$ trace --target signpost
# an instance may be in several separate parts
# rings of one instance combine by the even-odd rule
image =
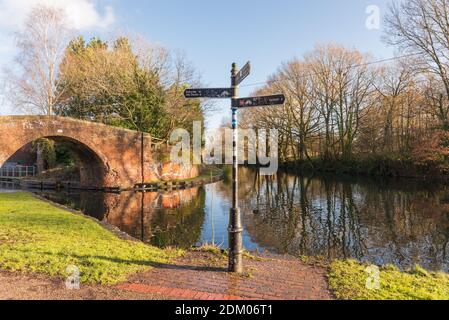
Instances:
[[[236,102],[236,107],[239,108],[259,107],[260,106],[282,105],[285,103],[285,96],[283,95],[272,95],[274,96],[253,97],[237,99]]]
[[[233,63],[231,73],[231,88],[213,89],[187,89],[184,94],[185,98],[189,99],[208,98],[215,98],[220,99],[231,98],[233,141],[233,159],[232,182],[232,195],[233,193],[232,206],[230,212],[228,233],[229,231],[229,272],[242,273],[243,269],[242,257],[243,253],[243,243],[242,236],[243,228],[241,220],[241,214],[238,203],[238,150],[237,146],[238,136],[238,120],[237,113],[238,109],[262,106],[271,106],[284,104],[285,100],[285,95],[279,95],[259,97],[238,98],[239,85],[251,74],[251,65],[249,61],[239,72],[236,65],[237,64]]]
[[[209,89],[187,89],[184,93],[185,98],[191,99],[204,98],[226,99],[228,99],[232,97],[233,93],[232,89],[228,88],[213,88]]]
[[[238,86],[240,84],[250,75],[251,71],[251,66],[250,62],[246,62],[248,63],[236,74],[235,79],[235,85],[237,85]]]

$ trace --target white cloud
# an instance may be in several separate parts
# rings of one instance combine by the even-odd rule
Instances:
[[[39,4],[53,6],[62,9],[66,12],[71,27],[80,30],[85,30],[93,28],[105,28],[114,23],[115,19],[113,8],[110,6],[106,6],[101,10],[105,13],[100,13],[93,0],[0,0],[0,26],[4,29],[16,30],[21,27],[28,14],[33,7]]]

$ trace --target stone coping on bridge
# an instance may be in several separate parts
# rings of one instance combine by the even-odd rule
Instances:
[[[39,119],[47,121],[52,119],[57,120],[63,121],[64,120],[68,120],[82,124],[89,125],[94,125],[99,126],[110,129],[115,129],[118,131],[133,133],[137,133],[138,131],[120,127],[116,127],[99,122],[68,117],[60,116],[35,115],[34,115],[10,115],[6,116],[0,116],[0,122],[5,122],[14,120],[31,121],[39,120]],[[143,133],[146,138],[152,138],[151,135],[147,133]]]

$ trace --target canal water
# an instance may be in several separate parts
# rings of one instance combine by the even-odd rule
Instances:
[[[327,259],[342,258],[352,258],[380,265],[393,264],[403,269],[418,264],[428,269],[449,271],[449,187],[410,180],[395,180],[391,181],[367,179],[309,176],[281,173],[273,177],[258,176],[258,171],[244,168],[240,175],[240,205],[242,210],[244,230],[244,244],[246,249],[298,255],[317,256]],[[227,180],[202,187],[182,191],[141,193],[128,192],[119,194],[87,192],[66,193],[44,192],[40,194],[54,201],[82,211],[86,214],[116,226],[125,232],[150,244],[162,247],[173,246],[187,248],[204,244],[214,244],[226,248],[228,219],[231,200],[231,185]]]

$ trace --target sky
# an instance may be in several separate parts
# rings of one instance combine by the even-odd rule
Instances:
[[[232,61],[241,66],[250,60],[252,64],[252,72],[243,85],[251,85],[241,89],[241,96],[249,95],[258,88],[250,84],[263,82],[284,62],[309,52],[319,43],[337,43],[371,54],[377,59],[394,57],[394,49],[386,46],[381,40],[383,29],[382,20],[379,26],[369,23],[378,10],[381,20],[384,15],[391,0],[228,0],[224,1],[210,0],[74,0],[0,0],[0,66],[10,64],[15,53],[14,42],[12,34],[19,29],[30,8],[38,3],[50,4],[65,9],[74,28],[89,38],[95,34],[106,39],[118,31],[136,32],[142,34],[150,41],[183,53],[198,71],[205,86],[216,87],[228,86]],[[230,116],[229,102],[221,102],[216,105],[215,111],[207,116],[207,127],[212,128],[217,127],[222,121]],[[0,106],[0,114],[16,114],[4,101]]]

